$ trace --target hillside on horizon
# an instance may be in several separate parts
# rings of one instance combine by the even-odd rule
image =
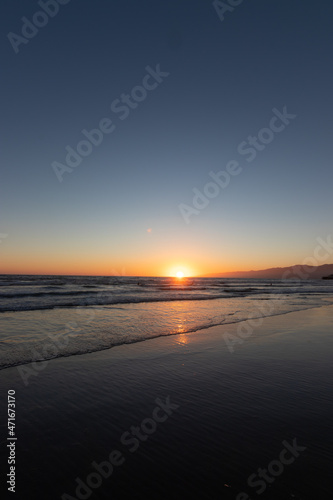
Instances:
[[[288,267],[279,267],[253,271],[243,271],[219,273],[212,273],[204,276],[204,277],[235,278],[255,278],[278,279],[320,279],[326,276],[333,274],[333,264],[325,264],[318,266],[296,265]]]

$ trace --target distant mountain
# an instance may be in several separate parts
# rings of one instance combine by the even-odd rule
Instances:
[[[327,264],[319,266],[315,266],[297,265],[289,267],[283,267],[273,268],[255,271],[244,271],[220,273],[205,275],[206,277],[245,278],[287,279],[321,279],[333,273],[333,264]]]

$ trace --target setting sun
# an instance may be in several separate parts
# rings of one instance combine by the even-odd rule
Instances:
[[[198,274],[198,272],[196,268],[191,266],[184,262],[179,261],[169,267],[166,268],[163,274],[166,276],[173,278],[177,278],[179,279],[186,278],[194,276]]]

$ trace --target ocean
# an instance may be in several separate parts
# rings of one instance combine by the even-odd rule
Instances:
[[[193,332],[217,325],[236,323],[251,318],[261,318],[330,304],[333,296],[333,282],[328,280],[284,281],[275,280],[203,278],[117,277],[12,275],[0,275],[0,369],[31,362],[47,360],[58,357],[75,355],[107,349],[117,345],[132,343],[155,337]]]
[[[332,391],[333,322],[332,315],[333,282],[327,280],[283,281],[200,278],[175,279],[171,278],[39,276],[4,276],[0,277],[0,392],[15,394],[15,418],[17,498],[24,499],[29,495],[37,499],[88,498],[100,500],[114,498],[183,499],[190,494],[192,498],[234,500],[238,498],[277,500],[309,500],[332,497],[330,474],[333,445],[331,426],[333,412]],[[241,344],[235,342],[233,355],[226,341],[247,330],[244,321],[255,317],[253,335]],[[0,421],[0,460],[5,464],[9,452],[7,420]],[[100,472],[115,449],[125,460],[107,477]],[[156,405],[161,402],[167,408],[172,404],[166,420],[154,417]],[[259,470],[269,471],[267,482],[258,480]],[[296,444],[301,450],[294,459],[289,448]],[[279,462],[284,449],[288,450],[287,461]]]

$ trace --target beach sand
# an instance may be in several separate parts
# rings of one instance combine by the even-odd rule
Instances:
[[[333,305],[266,318],[243,343],[234,344],[234,353],[227,348],[224,334],[237,335],[238,324],[215,327],[195,333],[175,335],[117,347],[100,352],[52,360],[30,378],[26,387],[16,367],[0,371],[1,398],[6,401],[8,389],[16,390],[16,496],[19,500],[29,498],[48,500],[67,498],[116,499],[182,499],[188,496],[197,499],[326,499],[333,498],[331,471],[333,443],[332,419],[333,413],[332,383],[333,377]],[[247,485],[248,477],[269,466],[275,473],[255,487]],[[295,439],[301,451],[286,454],[290,463],[280,466],[276,462],[287,443],[291,447]],[[114,463],[112,472],[108,478],[102,478],[91,463],[99,464],[112,459]],[[89,475],[91,484],[100,486],[76,490],[78,477],[86,484]],[[1,435],[1,457],[6,453],[6,428]],[[131,427],[142,426],[139,438],[133,440]],[[110,472],[105,464],[104,475]]]

